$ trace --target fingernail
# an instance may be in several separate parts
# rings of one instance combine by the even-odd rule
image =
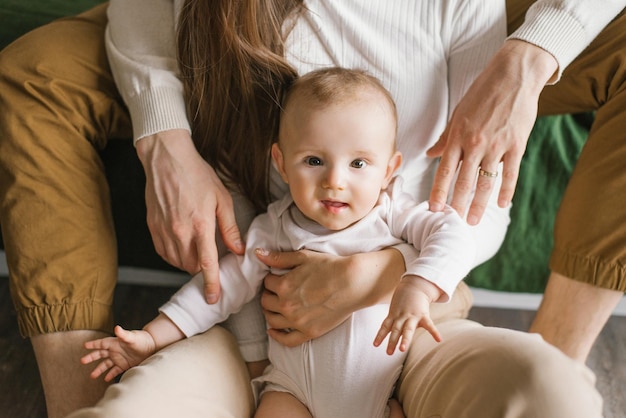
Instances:
[[[256,248],[255,251],[258,255],[263,256],[267,256],[269,255],[269,251],[263,248]]]
[[[216,303],[218,299],[217,294],[208,294],[206,297],[208,303]]]
[[[478,217],[474,215],[469,215],[467,218],[467,223],[470,225],[476,225],[478,222]]]
[[[442,210],[442,206],[440,204],[436,203],[430,203],[429,206],[429,210],[433,212],[437,212]]]

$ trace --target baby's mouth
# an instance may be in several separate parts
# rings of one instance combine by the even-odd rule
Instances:
[[[348,205],[348,204],[344,202],[329,200],[322,200],[321,203],[330,211],[334,213],[335,213],[349,206]]]

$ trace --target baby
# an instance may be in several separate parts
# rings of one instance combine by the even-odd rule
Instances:
[[[204,301],[201,273],[182,287],[160,310],[160,314],[141,330],[128,331],[116,326],[115,336],[85,343],[93,351],[82,359],[83,364],[101,360],[91,375],[96,378],[105,373],[105,379],[110,380],[169,344],[209,329],[240,309],[258,293],[268,269],[254,254],[267,249],[286,251],[305,249],[341,255],[368,252],[406,243],[413,245],[420,254],[414,259],[406,261],[406,272],[397,287],[390,305],[382,304],[360,310],[329,333],[296,347],[285,347],[269,339],[269,365],[262,376],[252,381],[258,406],[255,417],[403,417],[401,406],[391,396],[414,332],[421,326],[440,342],[441,337],[429,315],[430,302],[447,301],[456,287],[472,266],[475,246],[468,226],[454,210],[447,208],[442,212],[429,212],[427,203],[418,204],[401,189],[401,178],[395,175],[403,159],[395,147],[397,116],[393,100],[385,88],[374,78],[361,71],[331,68],[312,72],[296,80],[284,99],[278,141],[272,146],[271,157],[291,193],[269,205],[267,212],[255,218],[247,234],[247,248],[244,256],[228,255],[220,261],[221,299],[211,306]],[[378,348],[389,334],[387,349]]]

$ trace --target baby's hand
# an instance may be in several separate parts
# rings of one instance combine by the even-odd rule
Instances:
[[[441,291],[434,285],[420,277],[407,277],[400,282],[394,293],[387,318],[383,322],[374,341],[375,346],[380,346],[387,335],[389,335],[387,354],[392,355],[400,342],[399,350],[404,353],[409,347],[416,329],[421,327],[427,330],[437,342],[441,342],[441,336],[430,317],[429,305],[441,295]]]
[[[108,382],[130,368],[136,366],[151,355],[156,351],[156,344],[151,334],[144,330],[128,331],[117,325],[114,330],[116,337],[111,337],[85,342],[85,348],[93,351],[81,358],[81,364],[88,364],[98,360],[102,360],[91,373],[91,377],[95,379],[99,377],[108,370],[104,380]]]

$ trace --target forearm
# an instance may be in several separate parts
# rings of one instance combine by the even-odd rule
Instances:
[[[351,278],[351,289],[354,297],[353,299],[356,310],[377,304],[390,301],[395,289],[406,269],[404,259],[401,252],[394,248],[389,248],[377,252],[358,254],[347,258],[348,266],[347,268],[348,272],[347,277]]]

